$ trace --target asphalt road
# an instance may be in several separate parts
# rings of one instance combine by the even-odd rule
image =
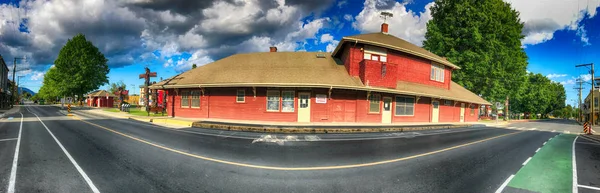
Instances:
[[[70,117],[60,114],[57,108],[48,106],[24,106],[19,113],[7,115],[0,122],[0,192],[10,191],[11,175],[15,170],[14,187],[15,192],[259,192],[491,192],[495,192],[508,177],[518,171],[526,159],[534,154],[543,143],[559,133],[536,130],[523,130],[483,127],[401,133],[318,135],[271,135],[196,129],[174,129],[123,119],[114,119],[95,115],[76,113],[77,117]],[[19,139],[21,112],[23,116],[21,135]],[[15,150],[19,151],[15,166]],[[549,126],[537,125],[543,127],[557,126],[548,122]]]

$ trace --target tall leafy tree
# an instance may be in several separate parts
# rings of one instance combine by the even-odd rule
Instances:
[[[53,69],[51,67],[44,80],[44,84],[40,90],[50,95],[61,96],[69,96],[78,95],[81,101],[84,94],[97,89],[102,85],[108,83],[108,77],[109,69],[107,63],[108,61],[102,53],[91,42],[87,40],[83,34],[79,34],[68,40],[61,49],[57,58],[54,62],[54,72],[50,73]]]
[[[508,96],[514,97],[523,82],[526,73],[527,57],[521,46],[523,24],[519,18],[519,13],[511,8],[510,4],[506,3],[501,0],[483,0],[479,1],[469,0],[436,0],[435,5],[431,7],[432,19],[427,24],[427,31],[425,35],[424,48],[438,55],[446,57],[449,61],[463,68],[453,72],[452,77],[457,83],[491,101],[503,101]]]
[[[114,93],[120,89],[118,88],[123,88],[121,89],[126,90],[126,86],[127,86],[122,80],[120,81],[111,83],[109,89],[109,91],[110,93]]]

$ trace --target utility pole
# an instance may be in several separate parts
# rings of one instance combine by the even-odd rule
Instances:
[[[594,91],[595,87],[594,80],[595,79],[594,74],[595,73],[594,68],[594,64],[592,63],[588,63],[590,64],[584,64],[576,65],[575,67],[591,66],[591,72],[590,70],[591,78],[591,84],[592,82],[591,93],[590,103],[591,113],[590,119],[591,121],[590,126],[591,128],[594,124],[594,118],[595,114],[594,101],[595,100],[594,95]]]
[[[26,57],[16,57],[14,58],[13,67],[13,84],[15,83],[15,79],[16,67],[16,63],[18,59],[22,59],[22,60],[26,61]],[[14,102],[15,97],[14,99],[15,94],[14,93],[18,92],[17,91],[17,88],[13,86],[13,104],[14,104],[15,100]]]
[[[582,118],[582,111],[581,107],[582,99],[582,91],[583,87],[582,86],[583,80],[580,78],[579,77],[576,81],[579,85],[579,87],[575,87],[574,89],[577,89],[579,91],[578,94],[579,96],[578,105],[577,105],[579,109],[578,113],[578,117],[577,120],[581,122],[583,121]]]

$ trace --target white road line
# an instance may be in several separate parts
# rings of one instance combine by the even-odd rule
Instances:
[[[579,187],[590,189],[596,190],[600,190],[600,188],[599,187],[595,187],[583,185],[576,185]]]
[[[516,129],[516,127],[511,127],[513,126],[507,128],[513,129]]]
[[[534,152],[538,153],[536,152],[540,152],[538,151],[542,148],[539,148]]]
[[[552,130],[552,132],[556,132],[556,130]]]
[[[531,157],[530,157],[521,165],[525,166],[531,159]]]
[[[512,179],[514,176],[515,175],[511,175],[496,191],[495,193],[501,193],[503,190],[508,184]]]
[[[547,142],[544,142],[543,145],[546,145]]]
[[[10,141],[19,139],[17,138],[8,138],[6,139],[0,139],[0,142],[5,141]]]
[[[21,137],[23,121],[23,114],[19,112],[21,115],[21,119],[18,136],[17,139],[17,143],[15,149],[15,154],[13,160],[10,176],[8,190],[7,192],[10,193],[14,193],[15,191],[16,175],[18,162],[18,158],[20,146]]]
[[[570,134],[570,131],[564,131],[564,133],[569,134]]]
[[[98,193],[100,192],[96,187],[88,176],[77,163],[70,154],[64,147],[60,142],[55,136],[44,123],[36,114],[28,110],[30,109],[26,108],[29,112],[36,116],[37,118],[42,124],[56,142],[62,150],[66,155],[71,162],[82,176],[89,186],[94,193]]]
[[[572,146],[572,168],[573,178],[572,183],[573,181],[572,188],[572,193],[578,193],[578,189],[577,186],[578,182],[577,178],[576,155],[575,148],[576,142],[578,138],[578,135],[574,140]]]
[[[529,130],[537,130],[537,128],[532,128]]]

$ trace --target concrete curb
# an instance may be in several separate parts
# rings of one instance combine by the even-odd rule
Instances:
[[[438,126],[434,125],[428,126],[387,126],[364,128],[356,126],[338,126],[334,127],[328,126],[297,126],[293,127],[287,126],[272,126],[250,125],[238,125],[223,123],[213,123],[193,122],[192,127],[198,128],[221,129],[221,130],[255,132],[264,133],[358,133],[381,132],[394,132],[415,131],[422,130],[445,129],[449,129],[467,127],[472,127],[472,124],[454,125],[448,125]]]

